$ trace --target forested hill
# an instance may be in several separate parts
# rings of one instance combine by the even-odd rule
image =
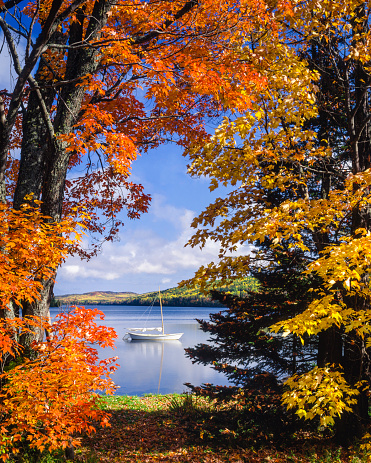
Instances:
[[[70,294],[58,296],[55,296],[52,302],[52,306],[63,305],[79,305],[90,304],[99,305],[106,304],[104,305],[118,304],[130,297],[137,296],[137,294],[133,292],[123,292],[101,291],[94,291],[81,294]]]
[[[53,305],[69,305],[73,304],[80,305],[150,305],[155,298],[155,305],[159,304],[157,291],[142,294],[138,294],[131,292],[114,292],[97,291],[89,293],[56,296]],[[163,305],[174,306],[220,306],[220,304],[192,289],[179,288],[175,287],[162,291],[161,294]],[[256,289],[257,285],[255,279],[250,277],[227,286],[222,287],[220,290],[239,295],[242,295],[244,291]]]

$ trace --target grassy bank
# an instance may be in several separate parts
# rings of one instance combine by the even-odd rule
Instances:
[[[329,437],[325,437],[313,432],[303,431],[284,436],[279,434],[259,432],[259,424],[251,434],[239,435],[236,431],[236,410],[216,406],[215,402],[193,396],[171,395],[151,395],[146,397],[126,396],[102,397],[101,407],[112,412],[111,428],[97,428],[97,433],[89,437],[84,437],[81,448],[76,450],[76,461],[80,463],[124,463],[145,462],[220,463],[224,462],[235,463],[281,462],[330,463],[338,462],[349,463],[363,463],[371,461],[370,457],[359,451],[357,446],[347,450],[336,447]],[[47,455],[32,458],[27,455],[21,463],[57,463],[66,462],[61,452],[53,457]]]
[[[247,462],[251,463],[262,462],[336,462],[359,463],[369,461],[368,456],[354,448],[345,450],[336,447],[329,438],[307,433],[298,434],[284,441],[275,441],[268,436],[265,440],[245,441],[224,426],[230,411],[215,407],[215,403],[202,399],[176,395],[162,396],[153,395],[145,397],[126,396],[106,397],[102,398],[102,406],[112,412],[112,427],[104,429],[99,429],[96,435],[84,439],[82,448],[78,452],[78,461],[86,463],[131,462],[203,462],[207,463],[234,462]]]

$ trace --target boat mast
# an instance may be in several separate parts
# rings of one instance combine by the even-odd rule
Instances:
[[[163,335],[165,334],[164,331],[163,313],[162,304],[160,289],[159,287],[159,298],[161,314],[162,329],[162,333]]]

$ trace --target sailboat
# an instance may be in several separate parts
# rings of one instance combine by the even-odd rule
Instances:
[[[145,341],[156,341],[175,340],[179,340],[184,333],[165,333],[164,328],[163,312],[161,296],[160,289],[159,290],[159,298],[161,314],[161,320],[162,324],[161,328],[130,328],[124,337],[124,340],[128,335],[132,341],[136,341],[140,340]],[[158,331],[158,333],[154,333],[151,331]]]

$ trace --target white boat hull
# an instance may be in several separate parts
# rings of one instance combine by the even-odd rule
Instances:
[[[125,333],[124,339],[130,337],[132,341],[158,341],[175,340],[179,340],[184,333],[174,333],[166,334],[164,331],[164,323],[162,305],[160,289],[159,291],[159,298],[161,314],[161,321],[162,323],[161,328],[130,328],[126,334]],[[150,331],[156,331],[154,330],[160,331],[155,334],[151,334]]]
[[[141,340],[144,341],[156,341],[175,340],[179,340],[183,334],[184,333],[176,333],[164,334],[160,333],[154,334],[143,332],[134,332],[128,331],[128,333],[127,333],[133,341]]]

